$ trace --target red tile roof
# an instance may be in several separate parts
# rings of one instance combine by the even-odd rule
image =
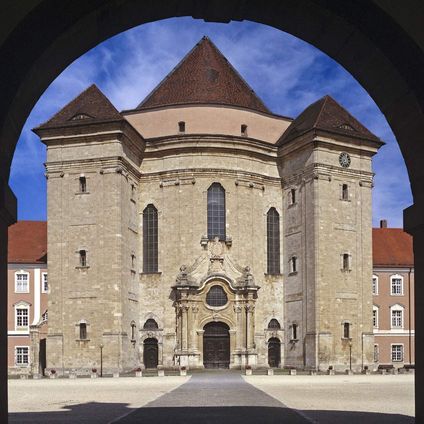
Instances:
[[[47,222],[43,221],[19,221],[8,228],[8,263],[47,263]]]
[[[196,45],[168,75],[143,101],[136,109],[143,109],[168,105],[185,104],[221,104],[239,106],[269,113],[270,111],[218,49],[207,37],[203,37]]]
[[[39,129],[79,125],[83,123],[90,123],[95,122],[123,120],[122,116],[113,105],[94,83],[92,84],[64,107],[46,122],[34,129],[35,133]]]
[[[374,267],[379,266],[399,266],[414,267],[414,261],[412,237],[401,229],[399,228],[373,228],[373,263]]]
[[[327,95],[307,107],[290,125],[281,137],[277,144],[282,145],[302,134],[312,129],[319,129],[350,136],[354,136],[382,142],[346,110],[330,96]]]

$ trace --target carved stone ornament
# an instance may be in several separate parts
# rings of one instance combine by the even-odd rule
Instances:
[[[256,287],[253,275],[252,276],[251,270],[249,266],[246,266],[243,270],[243,275],[238,280],[238,284],[243,286],[252,287]]]
[[[223,246],[218,237],[215,237],[212,243],[211,242],[211,247],[210,249],[212,257],[219,257],[223,255]]]

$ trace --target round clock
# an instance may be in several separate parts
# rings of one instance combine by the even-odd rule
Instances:
[[[341,152],[339,156],[339,162],[341,166],[347,168],[349,167],[351,163],[351,159],[349,154],[345,152]]]

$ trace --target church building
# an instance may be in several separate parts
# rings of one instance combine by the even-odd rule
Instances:
[[[295,367],[301,369],[327,370],[330,365],[336,370],[357,369],[373,365],[371,188],[373,183],[372,157],[383,143],[329,96],[319,99],[294,119],[272,113],[210,40],[205,36],[136,108],[119,112],[94,84],[88,88],[45,123],[34,130],[47,147],[48,246],[49,294],[48,308],[47,367],[61,374],[99,369],[102,360],[103,372],[126,372],[138,368],[234,368]]]

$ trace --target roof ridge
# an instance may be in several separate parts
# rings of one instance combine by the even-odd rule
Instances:
[[[222,104],[243,106],[269,113],[271,112],[247,82],[213,42],[205,34],[184,56],[170,72],[163,78],[134,110],[138,110],[152,107],[188,103],[222,103]]]

